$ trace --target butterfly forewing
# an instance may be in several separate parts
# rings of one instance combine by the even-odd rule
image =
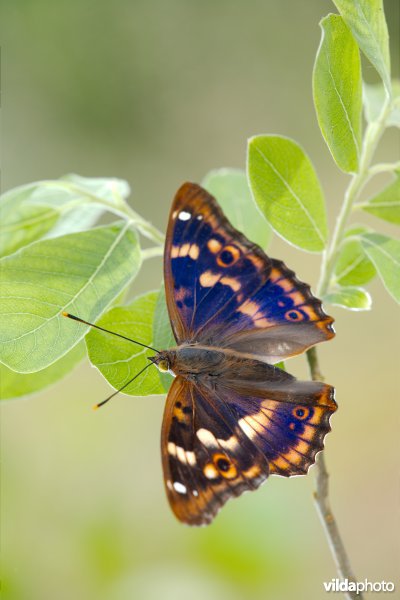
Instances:
[[[172,325],[177,342],[199,340],[217,343],[221,333],[217,331],[214,317],[218,312],[218,323],[228,324],[233,310],[245,296],[249,297],[266,282],[270,266],[270,261],[259,248],[231,226],[213,198],[199,186],[189,183],[183,185],[177,193],[171,211],[167,233],[164,260],[164,269],[167,303]]]
[[[177,193],[171,211],[165,247],[164,268],[167,303],[174,334],[178,343],[195,341],[254,353],[263,361],[276,362],[298,353],[319,342],[333,337],[332,319],[322,311],[321,302],[312,295],[309,286],[303,283],[280,261],[270,258],[256,245],[252,243],[230,225],[212,196],[199,186],[188,183],[183,185]]]

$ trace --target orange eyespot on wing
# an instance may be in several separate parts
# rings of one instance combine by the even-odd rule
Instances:
[[[223,268],[230,267],[234,265],[241,257],[241,251],[235,245],[229,244],[222,248],[217,257],[217,265]]]
[[[310,408],[299,405],[292,409],[292,414],[294,418],[300,420],[300,421],[309,419],[310,413]]]

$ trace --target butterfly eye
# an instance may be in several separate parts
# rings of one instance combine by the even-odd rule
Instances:
[[[168,372],[169,370],[169,364],[167,360],[166,359],[162,359],[164,360],[160,360],[157,364],[156,362],[158,368],[160,372]]]
[[[310,409],[306,407],[300,406],[296,407],[291,411],[293,415],[296,419],[301,420],[306,420],[310,415]]]
[[[217,258],[217,264],[222,267],[228,267],[233,265],[239,260],[240,256],[240,251],[237,247],[232,245],[228,245],[223,248],[219,254]]]

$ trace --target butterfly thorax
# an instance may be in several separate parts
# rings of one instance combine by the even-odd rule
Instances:
[[[254,382],[292,380],[292,376],[278,368],[254,358],[249,355],[232,350],[203,345],[183,344],[175,348],[160,352],[157,356],[152,359],[154,364],[162,371],[168,371],[172,374],[194,380],[201,378],[203,382],[209,380],[216,382],[218,378],[223,378],[225,383],[230,379]]]

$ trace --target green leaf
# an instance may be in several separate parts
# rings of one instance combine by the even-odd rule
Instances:
[[[106,200],[107,202],[114,203],[118,205],[121,198],[125,199],[130,196],[131,190],[127,181],[115,178],[89,178],[80,176],[76,174],[69,174],[61,178],[61,181],[65,181],[71,183],[78,189],[92,196]]]
[[[330,292],[324,296],[323,301],[349,310],[358,311],[363,311],[371,309],[372,302],[370,294],[365,289],[354,287],[344,287]]]
[[[350,239],[345,239],[340,251],[335,268],[335,282],[342,286],[357,286],[362,285],[370,281],[376,275],[376,269],[372,263],[366,255],[360,240],[352,238],[354,228],[347,233]],[[360,227],[356,230],[360,233]]]
[[[325,248],[327,236],[327,229],[325,205],[321,188],[317,176],[309,159],[302,148],[292,140],[281,136],[263,135],[250,138],[248,146],[248,173],[251,189],[255,200],[261,211],[275,231],[290,243],[302,249],[314,252],[320,252]]]
[[[386,94],[385,89],[382,83],[368,84],[364,82],[363,85],[363,100],[365,112],[365,117],[368,123],[377,121],[380,115],[384,103],[386,99]],[[400,128],[400,80],[392,80],[392,85],[393,99],[391,103],[391,108],[389,111],[385,121],[387,127],[391,126]]]
[[[154,356],[155,352],[107,333],[92,329],[86,337],[88,354],[91,361],[114,388],[119,390],[146,366],[150,364],[149,368],[134,381],[123,390],[124,394],[141,396],[159,394],[164,393],[164,388],[161,384],[157,368],[149,363],[148,356]],[[154,347],[153,336],[153,319],[158,293],[153,291],[136,298],[130,305],[109,310],[96,324],[104,328],[136,340],[144,344]]]
[[[368,233],[372,231],[372,229],[367,226],[363,224],[352,224],[345,232],[344,236],[345,240],[346,240],[350,238],[358,238],[361,234]]]
[[[56,224],[44,237],[47,239],[71,233],[75,233],[87,230],[94,226],[105,211],[105,209],[94,204],[87,204],[83,203],[75,208],[73,207],[68,210],[62,211]]]
[[[122,198],[126,198],[130,193],[130,188],[126,181],[113,178],[86,178],[74,174],[70,174],[63,177],[58,180],[50,180],[40,181],[21,188],[29,187],[32,188],[32,195],[30,199],[33,202],[61,209],[70,208],[71,206],[80,207],[85,203],[99,205],[104,207],[103,201],[113,207],[119,207]]]
[[[0,196],[0,257],[13,253],[21,247],[30,243],[38,239],[48,232],[55,224],[59,217],[58,211],[54,208],[45,205],[33,204],[30,201],[35,189],[35,184],[18,187],[5,193]]]
[[[258,244],[265,250],[269,244],[272,236],[272,231],[268,224],[265,220],[260,218],[260,213],[254,201],[249,188],[246,174],[243,170],[225,168],[210,171],[203,180],[202,184],[211,194],[215,196],[233,226],[243,233],[252,241]]]
[[[86,353],[85,343],[82,341],[73,348],[59,360],[43,370],[32,373],[18,373],[12,370],[0,363],[0,395],[1,399],[8,399],[26,396],[37,392],[53,384],[64,377],[67,374],[82,360]]]
[[[358,47],[350,31],[340,16],[331,14],[321,20],[322,36],[313,71],[313,93],[318,122],[323,136],[338,167],[345,172],[354,172],[358,170],[361,141],[362,92],[361,65]]]
[[[362,236],[362,244],[367,255],[374,264],[379,275],[385,287],[391,296],[400,304],[400,240],[394,239],[381,234],[373,233],[367,233]]]
[[[141,257],[136,234],[123,221],[108,226],[37,242],[0,261],[0,283],[4,297],[0,309],[0,337],[2,341],[0,360],[7,366],[19,372],[32,372],[46,368],[64,355],[84,336],[88,328],[61,317],[61,311],[66,311],[93,322],[136,275],[140,267]]]
[[[101,202],[105,202],[118,209],[122,199],[128,197],[131,192],[127,181],[110,178],[86,178],[75,175],[69,175],[59,180],[40,181],[15,188],[2,195],[0,199],[0,255],[4,256],[12,253],[20,248],[44,237],[52,237],[85,230],[93,226],[107,207]]]
[[[396,171],[396,179],[391,183],[381,192],[376,196],[368,200],[367,202],[360,205],[363,210],[386,221],[399,225],[400,223],[400,171]]]
[[[389,94],[391,89],[390,74],[390,65],[389,38],[382,0],[333,0],[340,13],[357,41],[360,48],[378,72]]]
[[[169,318],[166,302],[164,284],[159,292],[155,309],[153,327],[153,336],[155,348],[159,350],[165,350],[176,346],[176,342],[172,330]],[[160,371],[159,376],[165,391],[168,391],[174,378],[168,373],[161,373]]]

